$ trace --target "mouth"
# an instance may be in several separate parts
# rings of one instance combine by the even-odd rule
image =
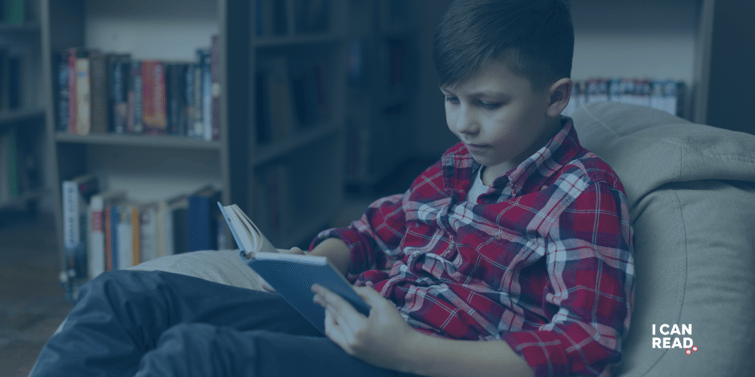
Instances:
[[[487,145],[477,144],[473,144],[465,143],[465,145],[469,151],[477,151],[482,150],[488,147]]]

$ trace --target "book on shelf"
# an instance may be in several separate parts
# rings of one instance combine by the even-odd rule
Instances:
[[[291,61],[288,56],[279,55],[270,57],[259,63],[255,78],[255,114],[257,143],[264,144],[284,140],[297,129],[307,128],[329,120],[331,115],[329,99],[330,95],[328,87],[330,78],[325,65],[321,62]]]
[[[219,38],[217,35],[213,35],[211,39],[210,58],[211,101],[210,110],[211,115],[210,126],[211,132],[210,139],[213,140],[219,139],[220,131],[220,97],[221,93],[220,70],[220,63]]]
[[[681,115],[685,84],[674,80],[637,79],[627,78],[591,78],[586,80],[575,80],[570,101],[563,113],[565,115],[570,115],[580,106],[586,103],[600,101],[611,101],[643,106],[647,106],[661,110],[673,115]]]
[[[26,20],[26,8],[25,6],[26,0],[4,0],[2,3],[2,22],[6,24],[15,25],[22,25]]]
[[[260,230],[236,204],[224,206],[219,202],[217,203],[238,246],[242,260],[278,292],[298,311],[324,334],[325,316],[325,309],[313,302],[312,285],[318,284],[340,295],[354,306],[356,310],[365,315],[369,315],[370,307],[354,290],[350,283],[344,277],[325,257],[319,256],[278,253],[276,249]]]
[[[296,0],[294,3],[294,19],[295,32],[298,34],[306,34],[323,33],[329,31],[329,13],[328,0]]]
[[[288,19],[287,2],[274,0],[254,0],[254,25],[255,35],[259,37],[264,36],[279,36],[288,34]]]
[[[141,134],[144,130],[143,111],[143,94],[144,96],[143,82],[142,61],[133,59],[128,66],[129,74],[126,85],[125,83],[127,109],[126,112],[126,124],[125,128],[127,133]]]
[[[112,202],[124,200],[127,194],[122,190],[105,190],[97,193],[91,197],[89,208],[89,241],[87,253],[88,263],[88,278],[92,279],[108,269],[106,262],[106,229],[105,208],[110,206]],[[110,262],[112,270],[112,259]]]
[[[170,61],[154,59],[133,59],[129,53],[104,53],[99,50],[79,47],[67,49],[59,53],[60,59],[56,65],[57,73],[55,78],[56,106],[55,116],[56,131],[84,135],[91,133],[142,134],[185,136],[211,141],[220,139],[220,56],[217,36],[211,36],[210,47],[196,49],[196,61]],[[3,97],[2,52],[0,48],[0,110],[2,109]]]
[[[12,128],[6,132],[0,135],[0,204],[16,197],[20,192],[17,146],[17,132]]]
[[[143,60],[141,66],[143,91],[142,112],[144,127],[144,133],[150,134],[161,135],[167,134],[166,84],[165,77],[165,63],[157,60]]]
[[[9,49],[0,47],[0,111],[17,109],[21,107],[21,87],[20,82],[21,78],[21,67],[20,56],[10,51]]]
[[[291,229],[291,214],[289,204],[291,199],[290,190],[289,165],[284,162],[277,162],[260,167],[254,183],[254,218],[256,222],[263,224],[264,230],[274,237],[278,237],[282,234]]]
[[[110,109],[109,132],[119,134],[123,134],[127,132],[128,117],[129,111],[128,90],[131,73],[131,59],[129,54],[114,54],[108,56],[108,77],[110,78],[109,87],[109,103]]]
[[[210,187],[206,189],[192,194],[188,196],[187,219],[187,245],[188,251],[211,250],[217,249],[217,221],[220,215],[216,209],[215,203],[220,199],[220,191],[214,188]]]
[[[89,174],[62,181],[62,199],[63,231],[66,266],[66,275],[70,278],[81,278],[87,276],[88,271],[86,257],[88,246],[87,224],[89,203],[90,198],[99,191],[99,180],[95,175]]]

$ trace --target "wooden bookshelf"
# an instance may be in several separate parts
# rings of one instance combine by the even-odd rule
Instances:
[[[419,66],[417,48],[421,15],[419,2],[393,1],[359,1],[353,0],[349,28],[349,61],[348,100],[345,174],[348,191],[366,194],[373,192],[375,184],[414,152],[412,145],[415,115],[417,110],[417,97]]]
[[[53,199],[52,203],[57,229],[61,269],[65,264],[61,186],[62,182],[86,174],[95,174],[100,180],[101,189],[123,189],[131,200],[142,201],[163,200],[182,193],[189,193],[208,184],[220,189],[222,203],[235,203],[246,209],[246,200],[247,120],[248,91],[244,77],[248,77],[248,58],[250,5],[246,2],[218,0],[189,0],[182,2],[167,0],[136,4],[125,1],[87,0],[42,0],[40,9],[44,92],[47,114],[46,131],[49,136],[47,147],[51,170],[48,175]],[[196,49],[210,47],[212,35],[217,35],[218,44],[220,87],[220,138],[208,140],[173,135],[94,133],[82,135],[59,131],[56,111],[57,75],[56,54],[70,48],[95,48],[105,53],[131,54],[135,59],[185,62],[194,60]]]
[[[124,189],[129,198],[139,201],[150,201],[192,191],[208,183],[220,189],[223,204],[238,204],[252,218],[267,221],[258,205],[266,193],[256,189],[272,166],[285,166],[287,188],[285,229],[277,229],[268,236],[278,247],[307,246],[313,233],[323,229],[339,210],[342,202],[343,172],[344,84],[345,59],[343,18],[348,9],[345,2],[326,2],[321,14],[306,16],[297,9],[303,2],[299,0],[284,0],[286,31],[273,35],[256,35],[255,1],[209,0],[164,0],[135,4],[122,0],[41,0],[39,28],[41,35],[45,107],[42,113],[55,114],[46,118],[47,148],[51,170],[47,176],[50,183],[62,268],[65,264],[61,183],[84,174],[96,174],[103,189]],[[195,49],[209,46],[211,35],[218,36],[220,119],[220,138],[209,141],[173,135],[119,134],[110,132],[81,135],[58,130],[56,107],[56,79],[60,68],[56,63],[56,54],[71,48],[94,48],[106,53],[126,53],[140,60],[182,61],[193,58]],[[263,61],[282,56],[289,61],[291,78],[301,72],[309,70],[318,91],[306,98],[309,107],[315,104],[318,116],[298,123],[299,109],[292,106],[286,135],[262,142],[257,139],[256,103],[255,80]],[[5,119],[39,116],[37,111],[0,114],[0,125]],[[323,24],[306,17],[321,17]],[[282,106],[272,102],[271,109]]]
[[[249,214],[277,247],[286,248],[294,246],[307,247],[313,234],[326,228],[343,204],[343,155],[342,150],[345,119],[346,97],[344,76],[345,68],[345,20],[349,10],[347,1],[325,2],[324,14],[311,13],[304,16],[316,19],[305,26],[299,19],[304,1],[286,0],[278,3],[280,15],[267,19],[253,18],[250,58],[250,101],[249,156],[247,168]],[[260,183],[271,168],[282,174],[281,187],[273,187]],[[270,32],[270,25],[257,25],[258,21],[269,22],[276,18],[287,24],[277,32]],[[269,85],[272,74],[283,78],[284,86]],[[321,92],[316,89],[315,99],[310,98],[310,93],[318,84],[318,76],[324,85]],[[274,205],[279,194],[283,199],[277,199],[285,209],[280,211],[264,207]],[[285,123],[273,125],[274,120],[262,116],[257,117],[258,112],[277,119],[289,119]],[[281,63],[288,67],[278,70],[269,66]],[[265,224],[281,221],[280,229]],[[263,4],[271,5],[270,0],[261,0]]]

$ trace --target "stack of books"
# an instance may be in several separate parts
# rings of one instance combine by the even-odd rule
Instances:
[[[97,49],[75,48],[66,50],[59,54],[58,67],[56,109],[56,127],[59,132],[83,135],[96,133],[174,135],[214,141],[220,137],[220,96],[218,37],[213,35],[210,48],[196,49],[196,60],[192,62],[180,62],[135,59],[129,54],[103,53]]]
[[[586,103],[600,101],[612,101],[651,107],[668,112],[673,115],[681,115],[683,111],[682,107],[685,84],[674,80],[660,80],[616,78],[611,79],[603,78],[593,78],[586,80],[575,80],[570,103],[564,111],[564,115],[571,115],[576,108]]]
[[[67,281],[75,280],[84,281],[91,279],[105,271],[127,268],[158,257],[192,251],[224,249],[228,247],[222,226],[223,219],[216,204],[220,198],[221,192],[209,185],[194,191],[153,202],[142,202],[129,199],[123,190],[106,190],[96,175],[89,174],[62,181],[63,227],[66,267],[61,276]]]

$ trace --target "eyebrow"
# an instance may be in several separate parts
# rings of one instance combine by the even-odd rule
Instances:
[[[470,97],[477,98],[484,97],[489,98],[493,97],[494,98],[498,98],[502,97],[506,98],[511,97],[507,93],[494,90],[480,90],[482,91],[473,92],[465,95]],[[440,87],[441,92],[454,93],[451,89],[447,87]]]

